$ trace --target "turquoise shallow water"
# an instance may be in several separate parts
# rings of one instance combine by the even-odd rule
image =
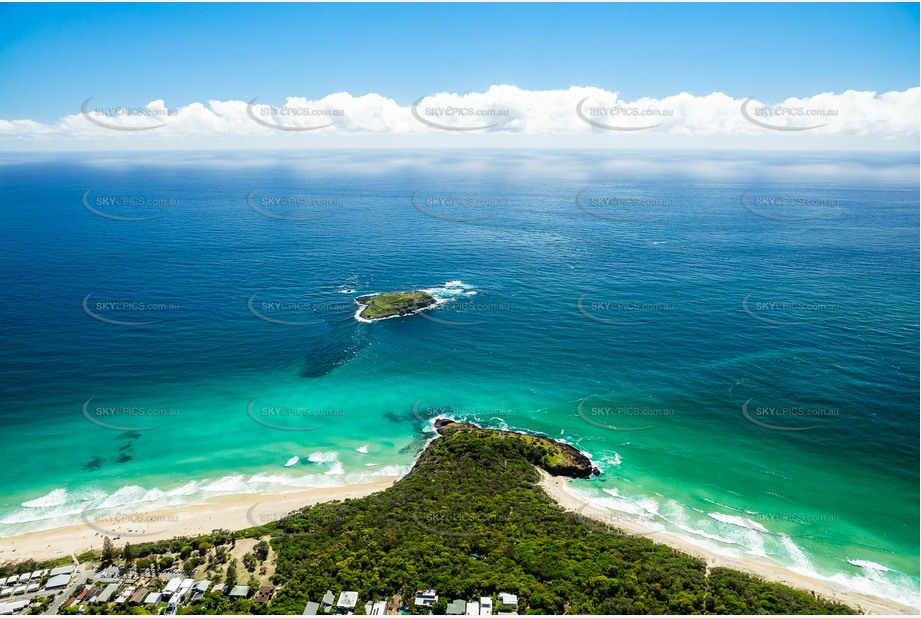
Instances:
[[[2,158],[0,178],[4,191],[0,322],[4,434],[2,494],[0,532],[4,536],[218,495],[348,483],[406,472],[428,436],[428,420],[438,415],[539,432],[567,440],[592,455],[604,474],[575,486],[587,499],[625,517],[664,527],[713,550],[755,556],[906,603],[916,603],[918,588],[918,155],[647,153],[326,153],[322,155],[198,154]],[[369,324],[356,322],[354,297],[367,292],[426,287],[443,302],[427,314]]]

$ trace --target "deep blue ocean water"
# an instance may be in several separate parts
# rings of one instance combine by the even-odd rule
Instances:
[[[346,483],[405,472],[428,437],[428,420],[440,415],[537,432],[567,440],[593,456],[603,476],[575,485],[589,501],[680,534],[715,551],[754,556],[905,603],[918,602],[919,161],[917,153],[485,152],[327,151],[314,153],[2,155],[0,162],[3,205],[0,229],[0,390],[3,424],[0,536],[51,528],[102,514],[200,501],[215,495]],[[360,293],[426,288],[443,302],[425,314],[367,324],[354,319]]]

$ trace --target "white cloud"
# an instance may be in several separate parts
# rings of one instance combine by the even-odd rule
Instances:
[[[496,85],[481,93],[438,93],[406,106],[375,93],[356,96],[341,91],[316,100],[290,96],[284,103],[211,100],[170,109],[163,100],[155,100],[141,108],[117,109],[118,102],[88,101],[84,109],[47,124],[25,119],[0,120],[0,146],[20,144],[90,146],[95,143],[137,144],[146,147],[174,147],[191,139],[197,144],[301,146],[323,142],[349,135],[348,146],[367,145],[381,136],[425,137],[432,146],[470,141],[459,136],[490,136],[494,145],[523,136],[533,136],[544,145],[562,144],[575,138],[618,144],[690,147],[696,139],[710,145],[724,141],[752,144],[768,135],[775,143],[834,144],[834,138],[872,138],[873,143],[916,148],[921,120],[921,88],[882,93],[851,91],[771,102],[737,99],[719,92],[701,96],[682,93],[660,99],[646,98],[626,102],[617,93],[591,87],[573,87],[563,90],[530,91],[509,85]]]

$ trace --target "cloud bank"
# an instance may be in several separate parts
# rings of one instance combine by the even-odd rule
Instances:
[[[921,121],[921,88],[881,93],[851,90],[772,102],[735,98],[719,92],[703,96],[682,93],[667,97],[623,100],[618,93],[590,87],[535,91],[499,84],[481,93],[436,93],[404,105],[378,94],[334,93],[317,100],[289,96],[284,102],[217,100],[169,108],[163,99],[138,107],[125,106],[123,102],[88,98],[78,110],[50,124],[26,119],[0,119],[0,146],[83,144],[118,141],[157,147],[173,147],[187,139],[243,146],[249,143],[307,144],[320,138],[326,143],[338,136],[373,138],[379,136],[425,137],[455,135],[489,135],[499,144],[503,137],[540,136],[547,145],[593,136],[630,136],[634,143],[641,136],[658,145],[698,139],[755,138],[767,135],[797,137],[800,144],[810,140],[826,144],[833,138],[853,138],[847,143],[859,143],[860,137],[916,147]]]

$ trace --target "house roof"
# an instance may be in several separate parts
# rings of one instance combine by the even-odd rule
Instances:
[[[262,585],[254,596],[254,602],[259,603],[265,603],[269,601],[274,593],[276,587],[268,585]]]
[[[308,602],[305,606],[304,611],[303,609],[302,615],[316,615],[319,608],[319,603],[313,602]]]
[[[339,598],[337,603],[337,607],[346,608],[354,608],[357,604],[358,597],[358,593],[354,591],[344,591],[340,593]]]

